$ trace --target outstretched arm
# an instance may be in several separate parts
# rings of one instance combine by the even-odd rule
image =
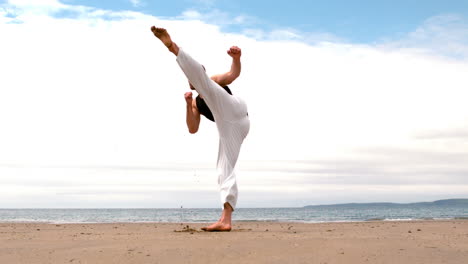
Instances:
[[[220,74],[212,76],[211,79],[217,83],[221,86],[229,85],[230,84],[236,79],[239,77],[241,70],[241,63],[240,59],[241,55],[241,50],[238,46],[233,46],[227,51],[228,55],[232,57],[232,63],[230,71],[223,74]]]
[[[196,106],[196,104],[195,100],[193,100],[192,96],[192,92],[186,92],[184,96],[187,104],[186,107],[186,122],[189,132],[192,134],[196,133],[198,130],[200,122],[200,114]]]

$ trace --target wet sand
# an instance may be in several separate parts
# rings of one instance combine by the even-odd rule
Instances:
[[[43,224],[21,223],[0,223],[0,263],[235,263],[402,263],[468,263],[468,220],[445,221],[371,222],[309,224],[303,223],[247,222],[234,222],[234,230],[226,233],[210,233],[199,230],[205,224],[167,223],[125,223],[103,224]]]

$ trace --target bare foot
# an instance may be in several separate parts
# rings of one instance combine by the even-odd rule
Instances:
[[[153,27],[152,25],[151,30],[155,36],[161,40],[165,46],[169,48],[171,47],[173,43],[170,36],[165,28],[156,28],[154,25]]]
[[[217,222],[207,227],[200,228],[202,229],[202,230],[210,232],[227,232],[231,231],[231,226],[230,224],[226,224],[221,222]]]

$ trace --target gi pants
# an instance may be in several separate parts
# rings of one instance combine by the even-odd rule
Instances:
[[[243,100],[236,96],[229,94],[208,76],[201,64],[196,61],[180,48],[177,58],[177,62],[189,81],[200,95],[202,96],[213,115],[219,134],[219,149],[217,163],[218,182],[219,186],[222,205],[229,203],[232,208],[235,209],[238,197],[238,191],[235,172],[234,170],[239,154],[241,146],[250,129],[250,121],[247,112],[247,105]]]

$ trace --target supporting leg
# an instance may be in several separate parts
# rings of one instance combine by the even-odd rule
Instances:
[[[211,232],[230,231],[231,231],[232,225],[232,215],[233,209],[230,205],[229,203],[225,203],[223,211],[221,216],[219,220],[215,223],[209,226],[205,227],[202,228],[202,230]]]

